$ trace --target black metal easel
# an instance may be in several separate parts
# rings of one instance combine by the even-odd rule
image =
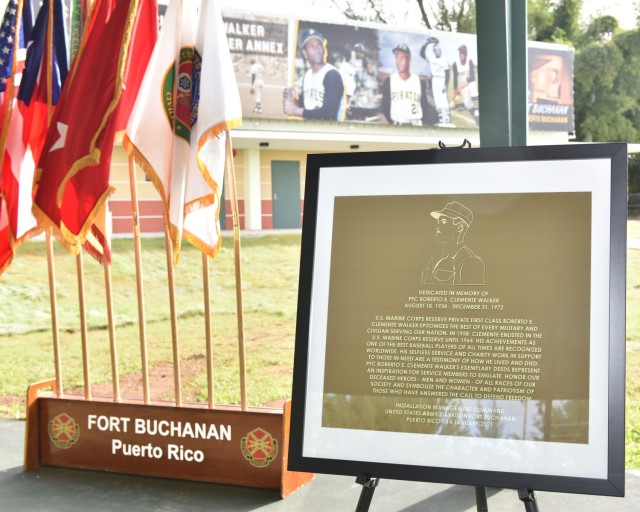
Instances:
[[[454,148],[462,149],[465,148],[471,148],[471,142],[467,139],[465,138],[460,146],[454,146]],[[439,141],[438,144],[439,149],[445,149],[449,146],[447,146],[441,141]]]
[[[373,496],[375,489],[379,483],[379,479],[371,477],[367,475],[358,475],[355,482],[363,486],[355,512],[368,512]],[[526,512],[538,512],[537,504],[535,500],[534,491],[526,488],[517,489],[519,499],[524,503]],[[486,487],[482,486],[476,486],[475,489],[477,512],[488,512],[488,505]],[[453,146],[458,149],[471,148],[471,144],[469,140],[465,138],[460,146]],[[438,143],[439,149],[447,149],[447,145],[440,141]]]
[[[379,479],[371,477],[367,475],[358,475],[355,482],[363,486],[355,512],[368,512],[373,496],[375,489],[379,483]]]
[[[538,512],[538,508],[535,499],[534,491],[526,488],[521,488],[523,489],[518,489],[518,496],[520,500],[524,503],[526,512]]]
[[[486,487],[480,486],[476,486],[475,488],[476,502],[477,512],[488,512],[488,503],[487,498]]]
[[[361,492],[360,497],[355,512],[368,512],[373,496],[375,489],[378,485],[380,479],[371,477],[367,475],[359,475],[356,479],[356,483],[363,486]],[[524,504],[526,512],[538,512],[537,501],[536,503],[534,491],[526,488],[517,489],[518,497]],[[488,512],[488,506],[486,488],[482,486],[475,486],[477,512]]]

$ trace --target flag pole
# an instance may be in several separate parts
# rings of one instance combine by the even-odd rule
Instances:
[[[76,256],[76,261],[78,288],[78,294],[80,313],[81,335],[82,348],[83,368],[84,384],[85,400],[92,400],[90,378],[90,372],[88,350],[85,298],[84,287],[84,277],[82,257],[82,252],[80,251]]]
[[[108,322],[108,326],[110,345],[111,365],[112,371],[113,397],[115,402],[121,402],[118,367],[118,361],[114,323],[113,306],[112,280],[110,264],[105,254],[103,256],[103,263],[105,282],[105,287],[107,307]]]
[[[230,131],[226,131],[226,159],[232,216],[233,222],[235,275],[238,330],[238,341],[240,376],[241,406],[243,411],[247,411],[246,366],[244,334],[243,303],[242,298],[242,282],[240,252],[240,230],[237,199],[236,181]]]
[[[52,328],[54,351],[54,360],[57,395],[60,399],[64,396],[62,378],[61,359],[61,355],[58,326],[56,293],[54,264],[53,253],[53,245],[51,237],[51,229],[46,229],[46,249],[48,269],[49,288]]]
[[[141,243],[139,223],[139,212],[136,181],[135,176],[133,159],[130,155],[128,159],[129,165],[129,175],[131,194],[131,198],[133,229],[133,234],[135,254],[137,293],[139,324],[139,329],[143,390],[144,405],[150,404],[149,380],[146,334],[146,325],[144,308],[143,289],[142,267],[141,258]]]
[[[82,259],[82,253],[81,249],[76,256],[76,260],[78,287],[78,293],[80,313],[82,351],[83,363],[84,391],[86,401],[92,399],[91,393],[90,374],[88,351],[85,299],[84,292],[84,275]],[[53,113],[53,75],[52,71],[53,63],[53,26],[54,12],[53,3],[51,0],[48,4],[49,14],[46,33],[47,41],[47,125],[50,124]]]
[[[206,347],[207,381],[208,385],[208,405],[209,409],[214,409],[214,389],[213,366],[213,353],[211,329],[210,293],[209,274],[209,264],[207,255],[202,251],[203,284],[204,296],[205,335]]]
[[[46,237],[49,287],[52,322],[52,332],[54,344],[54,360],[56,377],[57,395],[60,398],[64,396],[62,384],[61,353],[58,328],[57,307],[54,264],[53,245],[51,234],[51,229],[46,229]],[[47,41],[47,47],[48,65],[52,67],[53,49],[53,3],[49,2],[49,14],[46,33]],[[53,110],[53,95],[52,72],[48,68],[47,73],[47,128],[50,124]],[[85,396],[86,394],[86,381],[85,383]]]
[[[3,121],[1,130],[0,135],[0,154],[4,154],[5,150],[6,142],[8,135],[8,131],[13,108],[13,101],[14,89],[13,80],[10,80],[10,84],[9,87],[5,93],[7,96],[7,103],[6,112],[3,112]]]
[[[171,323],[174,373],[175,400],[177,408],[182,406],[181,385],[180,360],[177,325],[177,319],[175,295],[175,283],[173,269],[173,254],[172,243],[168,224],[165,228],[165,240],[167,264],[167,275],[168,279]]]
[[[53,2],[52,0],[48,2],[48,16],[46,36],[47,38],[47,127],[49,126],[53,113],[53,31],[54,11]]]

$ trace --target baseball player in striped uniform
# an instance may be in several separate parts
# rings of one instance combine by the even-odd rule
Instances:
[[[405,44],[400,43],[392,50],[395,55],[397,71],[391,74],[385,81],[382,88],[382,112],[390,123],[396,124],[423,125],[426,113],[426,90],[425,83],[417,74],[410,72],[411,56],[410,48]]]
[[[454,97],[451,103],[451,108],[455,108],[458,98],[462,99],[462,102],[466,109],[470,111],[477,123],[479,119],[478,98],[478,89],[476,79],[476,72],[474,62],[468,58],[468,53],[466,45],[461,45],[458,50],[459,54],[457,59],[453,62],[453,77]]]
[[[450,72],[450,65],[447,59],[442,55],[442,51],[439,45],[439,40],[435,37],[429,37],[423,45],[420,54],[429,64],[432,77],[432,87],[435,105],[438,115],[438,122],[436,126],[447,127],[456,127],[451,122],[449,101],[448,96],[448,87]]]
[[[264,75],[264,66],[252,58],[250,71],[251,77],[251,82],[250,93],[255,95],[255,106],[252,112],[258,113],[262,113],[262,109],[261,105],[262,101],[262,91],[264,84],[263,73]]]
[[[302,94],[297,99],[294,89],[290,87],[285,88],[283,95],[283,110],[286,115],[307,119],[340,121],[344,120],[346,113],[346,107],[345,90],[342,78],[338,70],[332,65],[326,62],[326,38],[319,32],[314,29],[308,29],[303,34],[301,41],[302,53],[311,68],[304,74]]]

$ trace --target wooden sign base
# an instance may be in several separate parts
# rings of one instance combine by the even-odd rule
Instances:
[[[86,400],[81,396],[56,397],[55,380],[32,384],[28,390],[24,471],[42,465],[93,470],[256,487],[278,490],[283,498],[313,479],[314,474],[287,471],[287,461],[289,438],[290,400],[281,409],[252,407],[244,411],[238,406],[217,406],[213,410],[197,404],[184,408],[158,403],[148,405],[131,400],[116,402],[98,399]],[[48,387],[52,392],[43,394]]]

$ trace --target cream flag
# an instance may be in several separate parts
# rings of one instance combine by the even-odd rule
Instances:
[[[194,0],[172,0],[167,9],[162,30],[150,62],[128,126],[124,144],[128,152],[144,170],[156,186],[165,205],[165,215],[174,249],[174,262],[177,262],[182,237],[186,239],[210,256],[215,256],[220,248],[219,213],[225,156],[225,131],[241,124],[241,107],[233,68],[219,9],[212,0],[203,0],[199,15]]]
[[[205,252],[213,256],[219,251],[220,243],[219,211],[223,182],[226,146],[226,139],[229,130],[241,124],[242,108],[231,57],[228,48],[226,34],[217,0],[203,0],[201,9],[195,46],[195,54],[201,56],[201,64],[199,86],[196,121],[192,129],[192,144],[199,173],[190,173],[187,180],[186,195],[186,214],[184,224],[185,238]]]

